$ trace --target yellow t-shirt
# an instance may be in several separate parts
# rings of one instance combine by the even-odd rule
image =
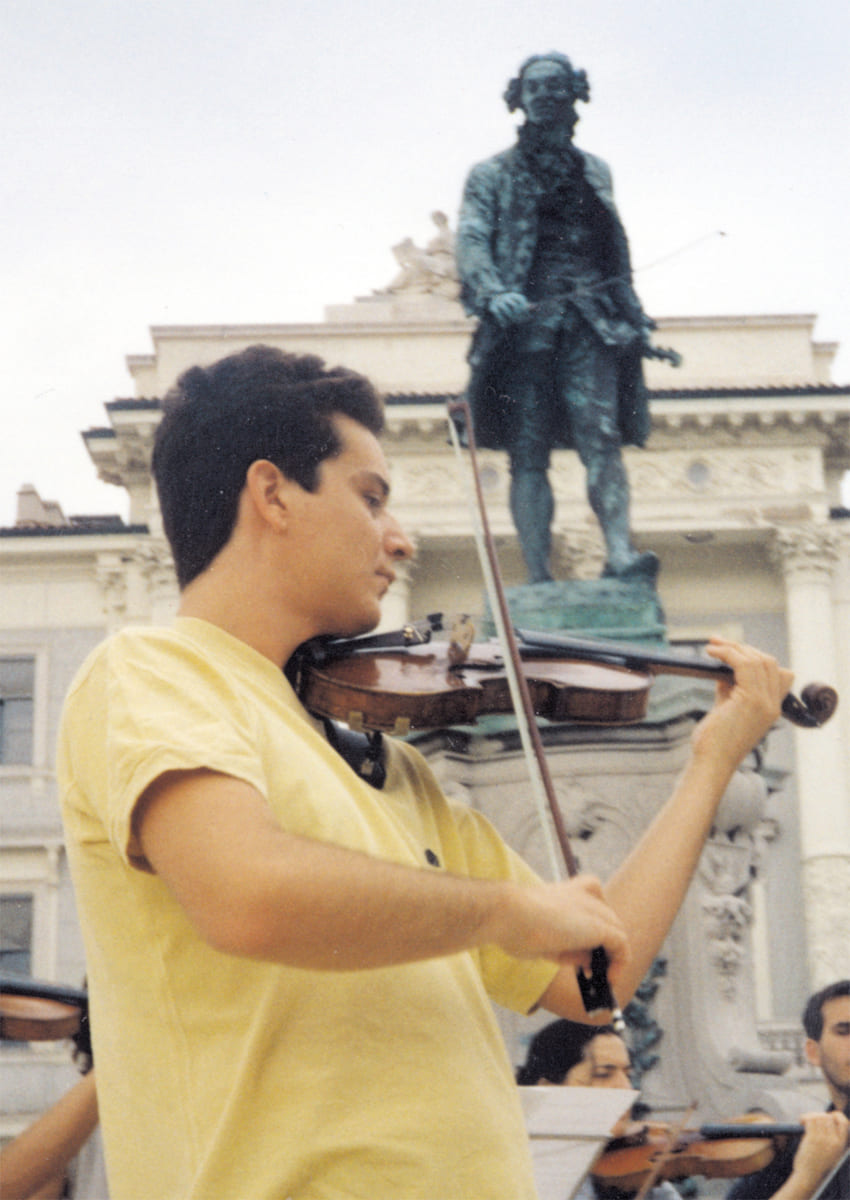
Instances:
[[[492,948],[391,968],[337,973],[304,970],[229,956],[204,943],[159,878],[147,869],[131,829],[134,807],[147,786],[165,771],[204,767],[248,781],[263,795],[284,829],[420,868],[491,878],[536,879],[479,813],[446,800],[421,756],[406,744],[391,742],[386,787],[379,792],[358,778],[328,744],[274,663],[207,622],[180,617],[172,629],[131,629],[108,640],[84,663],[67,698],[60,736],[59,773],[68,849],[85,940],[102,1122],[112,1200],[383,1200],[521,1200],[535,1195],[517,1089],[487,995],[518,1012],[531,1009],[555,973],[552,963],[521,963]],[[436,854],[441,867],[427,865],[427,850]]]

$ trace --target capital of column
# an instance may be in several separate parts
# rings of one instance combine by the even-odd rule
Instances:
[[[769,545],[769,552],[772,559],[780,568],[787,582],[829,584],[839,559],[840,543],[839,535],[832,529],[820,525],[808,524],[799,526],[777,528]]]

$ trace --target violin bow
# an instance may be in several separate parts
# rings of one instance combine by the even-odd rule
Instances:
[[[675,1151],[676,1145],[687,1124],[697,1107],[696,1103],[691,1103],[678,1123],[670,1129],[666,1146],[656,1158],[657,1159],[633,1200],[644,1200],[655,1185],[661,1175],[666,1164]]]
[[[448,404],[450,436],[458,458],[462,463],[462,451],[454,416],[461,416],[464,421],[474,485],[474,498],[468,498],[476,544],[497,632],[505,651],[505,668],[521,741],[529,767],[533,795],[537,806],[554,878],[561,878],[561,873],[546,814],[547,805],[554,827],[568,877],[572,878],[578,871],[556,795],[535,716],[529,689],[522,670],[520,654],[506,599],[481,487],[477,459],[477,450],[470,409],[466,401],[455,401]],[[590,1015],[603,1010],[610,1010],[612,1027],[621,1035],[625,1032],[625,1021],[611,989],[607,976],[608,956],[600,945],[592,951],[590,973],[577,969],[577,981],[586,1012]]]

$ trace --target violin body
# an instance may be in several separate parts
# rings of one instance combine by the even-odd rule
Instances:
[[[727,1125],[676,1132],[668,1124],[641,1122],[623,1136],[612,1139],[590,1172],[601,1184],[627,1192],[638,1191],[651,1173],[655,1179],[675,1180],[697,1175],[709,1178],[736,1178],[756,1172],[768,1165],[775,1155],[777,1143],[791,1135],[800,1137],[803,1127],[765,1124],[763,1114],[749,1114]]]
[[[513,712],[508,678],[500,648],[493,642],[474,643],[463,662],[453,662],[450,643],[432,642],[397,650],[356,650],[303,670],[297,689],[305,706],[316,715],[343,722],[356,731],[377,731],[403,736],[412,730],[471,724],[483,716]],[[535,655],[533,648],[522,650],[522,666],[536,716],[551,720],[601,724],[624,724],[642,720],[647,710],[651,675],[637,671]]]
[[[0,1040],[37,1041],[60,1040],[77,1035],[87,1015],[87,996],[85,992],[33,980],[3,979],[0,983]]]

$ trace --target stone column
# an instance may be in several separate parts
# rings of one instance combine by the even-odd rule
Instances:
[[[846,742],[846,712],[840,711],[822,730],[795,730],[795,754],[802,861],[801,866],[809,960],[809,982],[813,989],[850,974],[850,907],[846,904],[850,888],[850,793],[842,734]],[[777,530],[773,546],[775,560],[780,564],[785,582],[790,664],[800,688],[812,680],[840,684],[840,653],[847,656],[847,642],[837,643],[833,599],[833,581],[839,559],[839,537],[833,529],[811,525]]]
[[[841,736],[845,758],[845,778],[850,785],[850,519],[837,523],[836,531],[838,552],[833,589],[836,642],[840,656],[836,664],[835,682],[841,698],[839,709],[835,719],[840,722]]]

